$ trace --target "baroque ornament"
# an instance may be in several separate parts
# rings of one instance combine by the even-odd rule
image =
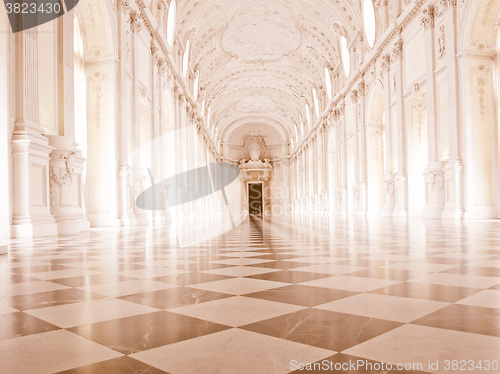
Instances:
[[[437,42],[438,46],[438,57],[439,59],[443,59],[445,57],[446,53],[446,41],[445,26],[441,25],[439,29],[439,34]]]

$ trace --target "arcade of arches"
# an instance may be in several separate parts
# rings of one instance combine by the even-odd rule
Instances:
[[[396,304],[412,297],[411,317],[391,318],[388,310],[361,315],[382,320],[366,333],[388,347],[402,335],[384,338],[393,327],[422,340],[430,329],[453,323],[446,315],[470,306],[476,319],[498,308],[500,278],[498,249],[500,206],[500,0],[82,0],[62,17],[26,31],[12,33],[4,7],[0,4],[0,253],[1,265],[0,314],[34,310],[29,316],[47,324],[37,334],[61,326],[102,345],[86,347],[104,360],[135,352],[137,361],[170,372],[183,372],[180,362],[167,363],[143,348],[120,349],[81,326],[113,319],[106,317],[68,317],[67,324],[50,315],[51,302],[44,307],[19,296],[37,292],[77,292],[59,304],[109,302],[121,318],[162,310],[176,324],[170,305],[131,296],[120,287],[110,291],[97,280],[112,273],[104,263],[116,260],[123,265],[118,274],[139,292],[166,292],[176,281],[168,255],[155,256],[162,246],[189,248],[176,267],[194,276],[181,285],[207,284],[199,303],[225,301],[229,310],[255,308],[270,318],[290,313],[324,313],[356,315],[356,301],[336,302],[342,298],[389,297]],[[317,361],[349,348],[350,355],[380,361],[398,361],[396,346],[378,357],[370,343],[316,343],[314,339],[288,338],[266,331],[266,318],[247,318],[242,314],[229,322],[214,316],[178,341],[212,333],[247,344],[256,339],[273,351],[285,340],[294,360]],[[160,182],[181,175],[190,201],[163,209],[143,209],[138,203],[140,195]],[[436,338],[444,344],[469,338],[485,349],[470,359],[483,359],[500,346],[498,318],[487,334],[471,327],[450,328]],[[297,294],[323,300],[314,304],[280,301],[267,287],[245,282],[249,279],[305,289]],[[241,168],[241,176],[226,183],[215,183],[223,177],[207,168],[206,182],[189,170],[228,164]],[[242,291],[217,285],[231,276],[271,305],[245,304]],[[133,244],[153,249],[154,279],[137,275],[150,259]],[[286,372],[280,360],[267,362],[270,366],[249,372]],[[9,349],[8,337],[0,330],[0,357]],[[78,357],[75,365],[57,367],[60,371],[95,363]],[[420,288],[432,285],[446,291],[442,298]],[[210,183],[213,193],[201,197],[199,183]],[[198,318],[203,309],[192,308],[179,315]],[[321,277],[345,278],[337,289]],[[410,264],[417,255],[440,260]],[[97,249],[109,242],[116,258]],[[152,199],[169,199],[165,185]],[[13,287],[20,280],[34,283],[27,289]],[[330,261],[336,255],[339,266],[318,269]],[[373,287],[346,278],[373,279]],[[91,276],[90,284],[68,278]],[[57,283],[50,274],[59,272],[65,281]],[[221,372],[200,365],[197,372]],[[242,372],[234,361],[228,372]],[[36,282],[23,276],[43,274]],[[474,253],[474,240],[485,245]],[[209,351],[207,341],[199,340],[200,347]],[[54,329],[53,336],[71,332]],[[253,322],[250,329],[233,329]],[[346,323],[354,329],[362,321]],[[319,249],[311,255],[309,246]]]

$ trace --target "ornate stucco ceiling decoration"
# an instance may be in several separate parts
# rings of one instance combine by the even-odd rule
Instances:
[[[236,124],[247,128],[258,119],[268,123],[259,130],[268,132],[274,127],[281,138],[281,142],[288,142],[295,133],[295,128],[306,116],[305,112],[306,104],[311,108],[313,104],[312,91],[325,95],[324,68],[333,69],[340,64],[339,45],[339,35],[345,35],[349,41],[357,37],[361,28],[361,1],[330,0],[178,0],[178,19],[177,40],[184,44],[190,39],[192,64],[199,75],[200,86],[203,90],[207,105],[211,107],[212,123],[217,126],[220,139],[229,139],[224,134],[227,128],[232,133]]]
[[[286,6],[275,2],[267,1],[256,1],[249,7],[236,13],[234,17],[228,24],[222,35],[221,44],[223,51],[228,52],[237,57],[239,60],[247,62],[264,61],[275,61],[280,59],[285,55],[299,48],[302,41],[302,35],[298,28],[291,12]]]

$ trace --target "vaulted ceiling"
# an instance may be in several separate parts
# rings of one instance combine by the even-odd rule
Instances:
[[[280,134],[281,139],[267,139],[271,142],[288,142],[302,119],[306,118],[305,110],[306,102],[311,109],[313,105],[312,89],[324,94],[325,81],[324,68],[332,70],[340,64],[339,39],[342,34],[351,42],[361,31],[361,0],[183,0],[177,1],[178,14],[177,39],[184,45],[190,39],[191,49],[191,66],[199,73],[200,86],[206,96],[206,105],[211,107],[211,123],[216,124],[218,137],[224,141],[241,126],[260,124],[274,127],[272,134]]]

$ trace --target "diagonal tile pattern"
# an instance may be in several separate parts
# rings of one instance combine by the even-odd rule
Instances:
[[[21,373],[264,373],[447,373],[444,360],[500,360],[500,226],[499,222],[465,223],[412,221],[406,222],[335,219],[315,217],[262,218],[250,217],[243,224],[220,236],[190,247],[171,245],[169,228],[97,231],[82,237],[42,239],[10,244],[8,255],[0,256],[0,359],[2,372]],[[407,364],[406,369],[393,371],[382,368],[383,363]],[[494,367],[461,373],[499,373]],[[411,235],[419,235],[419,242],[411,241]]]

